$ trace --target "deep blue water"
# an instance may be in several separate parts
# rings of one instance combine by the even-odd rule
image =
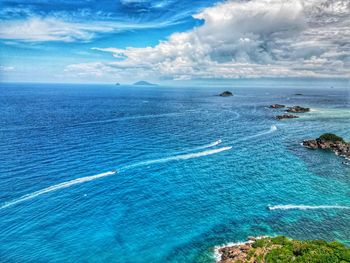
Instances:
[[[309,83],[299,82],[292,86],[230,88],[236,95],[228,98],[215,96],[222,88],[187,88],[63,85],[1,84],[0,92],[0,262],[213,262],[213,246],[229,242],[245,240],[247,236],[284,234],[292,238],[338,240],[350,246],[350,208],[350,171],[350,167],[342,164],[343,159],[329,152],[311,151],[299,145],[303,139],[316,137],[325,132],[334,132],[350,141],[349,110],[349,91],[346,83],[332,88],[328,85],[310,87]],[[307,106],[314,110],[298,119],[278,121],[272,117],[283,111],[265,108],[272,103]],[[296,209],[267,209],[278,204],[287,207],[294,204]]]

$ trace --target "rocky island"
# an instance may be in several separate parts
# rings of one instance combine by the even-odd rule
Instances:
[[[132,85],[141,86],[157,86],[157,84],[146,82],[148,81],[140,81],[136,82]]]
[[[345,142],[344,139],[334,134],[330,133],[324,133],[326,134],[322,134],[319,138],[310,140],[304,140],[302,144],[306,147],[310,149],[316,149],[329,150],[333,151],[336,155],[339,155],[344,157],[348,159],[350,159],[350,144],[349,142]]]
[[[288,119],[295,118],[299,118],[299,116],[288,114],[284,114],[282,115],[278,115],[275,117],[277,120]]]
[[[221,93],[220,92],[219,96],[224,97],[234,96],[233,95],[233,93],[229,91],[225,91]]]
[[[306,108],[299,106],[291,106],[293,107],[289,107],[286,111],[288,112],[295,113],[302,113],[309,112],[310,110],[310,108]]]
[[[279,104],[273,104],[268,107],[270,108],[275,108],[273,109],[284,108],[285,106],[286,105]]]
[[[310,111],[310,108],[306,108],[299,106],[291,106],[293,107],[287,107],[289,108],[285,111],[287,112],[292,113],[302,113]],[[278,120],[287,119],[298,118],[300,117],[295,115],[289,114],[285,114],[281,115],[278,115],[274,117]],[[269,108],[276,109],[278,109],[286,107],[285,105],[279,104],[273,104],[269,106]]]
[[[297,262],[301,263],[318,262],[350,262],[350,249],[338,242],[328,242],[320,240],[307,240],[303,241],[297,240],[292,240],[283,236],[279,236],[277,237],[269,237],[251,238],[246,242],[234,244],[216,248],[217,262],[222,263],[253,263],[257,262],[261,263],[270,262]]]

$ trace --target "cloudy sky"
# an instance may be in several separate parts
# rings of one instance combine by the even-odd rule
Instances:
[[[350,78],[350,0],[229,0],[225,1],[193,0],[6,0],[0,0],[0,81],[59,82],[116,82],[129,83],[140,79],[157,82],[191,81],[196,80],[227,80],[240,78],[281,77]]]

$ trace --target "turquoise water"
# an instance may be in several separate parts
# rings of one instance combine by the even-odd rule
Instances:
[[[0,98],[0,262],[212,262],[214,245],[244,240],[249,236],[282,234],[293,238],[339,240],[350,246],[350,167],[342,164],[342,159],[329,152],[312,151],[299,146],[303,139],[314,138],[325,132],[334,132],[350,141],[349,110],[349,92],[345,84],[332,88],[328,85],[312,87],[301,82],[287,87],[238,87],[230,89],[235,93],[234,97],[224,98],[213,95],[225,90],[221,88],[205,88],[129,87],[125,86],[2,84]],[[278,121],[272,117],[282,111],[265,108],[272,103],[307,106],[315,110],[297,119]],[[294,96],[301,92],[305,96]]]

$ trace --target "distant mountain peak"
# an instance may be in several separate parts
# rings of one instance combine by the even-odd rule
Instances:
[[[146,81],[139,81],[137,82],[136,82],[132,85],[136,85],[151,86],[156,86],[157,84],[150,83]]]

